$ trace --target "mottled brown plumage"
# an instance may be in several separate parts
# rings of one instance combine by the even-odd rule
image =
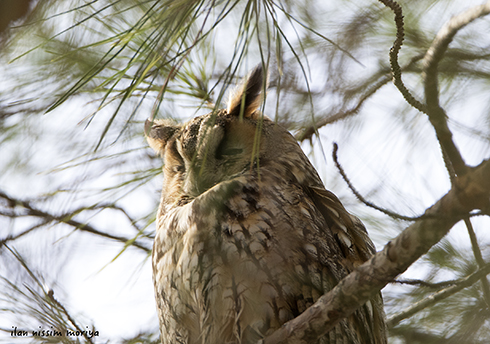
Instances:
[[[157,231],[153,252],[153,272],[162,343],[210,344],[219,343],[255,343],[301,313],[323,294],[331,289],[354,268],[374,253],[374,247],[359,219],[348,213],[335,195],[325,189],[317,173],[293,137],[288,131],[263,116],[258,110],[263,82],[261,67],[255,69],[230,100],[228,108],[195,118],[183,126],[166,121],[147,121],[145,129],[150,145],[164,157],[164,185],[157,220]],[[380,294],[338,325],[316,343],[343,343],[375,344],[386,343],[382,303]]]

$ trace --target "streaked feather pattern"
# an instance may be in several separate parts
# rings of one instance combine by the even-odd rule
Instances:
[[[262,71],[258,67],[232,99],[228,108],[197,118],[182,126],[164,121],[147,122],[145,131],[151,146],[165,157],[165,180],[157,222],[157,231],[153,253],[153,272],[162,343],[210,344],[219,343],[255,343],[301,313],[357,266],[374,254],[374,247],[359,219],[348,213],[335,195],[325,189],[319,177],[295,140],[287,131],[260,114],[257,100],[263,85]],[[375,344],[386,343],[382,301],[380,294],[342,322],[316,343],[346,343]]]

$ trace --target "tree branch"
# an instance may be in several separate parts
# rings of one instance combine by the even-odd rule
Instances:
[[[466,173],[468,169],[458,149],[452,139],[452,134],[448,127],[445,110],[439,105],[438,74],[438,64],[442,59],[450,43],[458,31],[474,20],[490,13],[490,0],[482,5],[471,8],[448,21],[439,32],[425,55],[423,62],[424,70],[423,74],[428,117],[436,132],[437,137],[440,143],[444,153],[448,156],[457,175],[462,175]]]
[[[312,125],[306,128],[300,132],[296,135],[296,139],[301,142],[310,139],[316,133],[318,129],[326,125],[343,119],[356,114],[360,109],[366,100],[374,94],[383,86],[389,82],[389,78],[384,77],[380,80],[373,86],[368,89],[360,98],[356,105],[348,110],[340,111],[330,116],[323,116],[317,121]]]
[[[72,219],[73,214],[65,214],[60,216],[56,216],[36,208],[31,205],[30,202],[15,199],[0,191],[0,197],[7,201],[10,208],[14,208],[17,206],[21,206],[26,210],[26,214],[20,216],[31,216],[40,218],[44,220],[44,223],[48,223],[53,221],[67,224],[77,229],[127,244],[128,243],[148,253],[151,252],[151,248],[148,247],[131,239],[106,233],[99,230],[88,224],[77,221]],[[12,237],[8,237],[0,241],[2,243],[12,240]],[[31,230],[26,230],[16,237],[29,233],[28,232]],[[9,217],[17,217],[20,215],[14,214],[10,214]],[[37,228],[35,227],[31,229]]]
[[[363,203],[367,206],[377,210],[393,218],[398,219],[409,221],[414,221],[428,215],[422,215],[414,217],[406,216],[393,212],[384,208],[382,208],[371,202],[366,200],[357,190],[350,181],[338,160],[337,152],[338,148],[337,142],[332,145],[334,146],[332,154],[334,162],[339,172],[344,180],[347,184],[349,188],[359,201]]]
[[[341,111],[329,116],[320,116],[320,119],[310,126],[304,129],[295,135],[296,139],[301,142],[310,139],[316,132],[320,128],[324,126],[354,115],[358,113],[366,100],[367,100],[392,79],[392,73],[388,70],[385,74],[372,81],[372,86],[361,87],[363,90],[367,88],[367,89],[360,97],[356,105],[346,110]],[[416,63],[422,59],[424,55],[416,55],[406,65],[400,68],[400,76],[402,71],[411,68]]]
[[[453,336],[448,337],[426,331],[421,327],[403,326],[399,326],[390,330],[390,334],[394,337],[402,339],[402,343],[409,343],[424,344],[428,343],[433,344],[459,344],[463,343],[470,344],[487,344],[487,341],[473,338],[469,341],[465,341],[460,338],[456,338]]]
[[[1,246],[7,243],[7,242],[16,240],[21,237],[31,232],[36,229],[46,225],[52,221],[46,220],[44,220],[40,223],[35,225],[23,231],[16,235],[9,235],[1,240],[0,241],[0,246]],[[7,216],[11,217],[15,217],[10,214]],[[0,213],[0,215],[5,215],[2,213]]]
[[[395,15],[396,33],[396,38],[390,51],[390,64],[392,71],[394,85],[396,86],[406,101],[412,106],[422,112],[426,113],[426,106],[416,99],[405,86],[401,78],[401,69],[398,63],[398,54],[404,41],[404,26],[402,10],[401,6],[396,2],[392,0],[378,0],[393,11]]]
[[[78,332],[82,333],[83,336],[88,343],[93,344],[93,342],[91,338],[87,335],[87,332],[82,330],[69,313],[66,309],[54,296],[54,290],[50,289],[47,294],[48,299],[58,307],[66,316],[68,320],[75,328]]]
[[[467,228],[471,243],[475,259],[480,269],[483,269],[486,265],[481,252],[473,226],[469,218],[465,218],[464,221]],[[490,308],[490,287],[486,275],[481,277],[481,281],[484,299],[488,307]]]
[[[28,310],[28,315],[33,317],[33,319],[40,320],[39,315],[47,323],[61,325],[59,329],[68,328],[70,324],[83,335],[87,342],[93,344],[93,340],[88,336],[86,331],[83,331],[61,302],[54,297],[54,291],[51,289],[47,290],[46,285],[39,273],[32,270],[27,262],[16,250],[6,245],[5,246],[28,274],[37,287],[33,285],[28,279],[24,279],[22,285],[28,290],[32,297],[29,299],[36,302],[32,304],[25,303]],[[8,279],[8,284],[17,292],[25,296],[29,295],[24,293],[16,286],[20,284],[13,282]],[[15,301],[16,306],[26,301],[20,301],[16,298],[12,296]],[[0,327],[1,332],[6,330]],[[96,331],[92,326],[92,332]],[[6,331],[11,333],[11,330]]]
[[[430,217],[418,220],[406,229],[369,260],[355,270],[345,278],[332,290],[318,299],[316,303],[296,318],[286,323],[279,329],[260,342],[263,344],[288,343],[310,343],[328,332],[343,318],[347,317],[376,294],[388,283],[393,280],[448,233],[451,228],[460,220],[466,217],[469,212],[474,209],[490,209],[490,161],[486,160],[477,167],[473,168],[464,176],[459,177],[455,186],[426,212]]]
[[[490,262],[479,269],[479,270],[456,283],[456,284],[439,291],[421,300],[404,310],[394,315],[387,320],[387,325],[389,329],[395,326],[401,321],[426,308],[458,292],[467,287],[472,285],[482,278],[486,278],[486,275],[490,274]]]
[[[460,281],[456,280],[451,280],[435,283],[431,283],[423,280],[415,279],[398,279],[391,282],[394,284],[402,284],[416,286],[434,289],[439,289],[454,285],[458,283]]]

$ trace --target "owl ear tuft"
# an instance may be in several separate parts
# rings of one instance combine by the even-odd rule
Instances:
[[[180,128],[178,125],[169,120],[157,120],[147,119],[145,122],[145,135],[150,146],[156,152],[163,156],[166,146],[168,142]]]
[[[258,66],[254,68],[248,76],[245,82],[244,82],[231,94],[228,102],[227,113],[233,116],[242,116],[246,118],[253,118],[257,117],[257,110],[261,103],[262,99],[260,95],[264,85],[263,84],[264,78],[262,66],[260,63]]]

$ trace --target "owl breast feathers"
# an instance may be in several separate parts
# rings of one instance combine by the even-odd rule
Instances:
[[[228,108],[195,118],[185,125],[179,125],[165,120],[147,121],[145,129],[149,145],[164,157],[164,183],[152,258],[154,283],[160,326],[162,343],[210,344],[227,343],[255,343],[304,311],[322,295],[330,290],[355,267],[367,260],[375,249],[359,219],[348,213],[335,195],[325,189],[317,173],[291,134],[283,128],[262,115],[258,110],[261,92],[264,87],[262,68],[257,67],[230,99]],[[315,343],[386,343],[382,301],[379,294]]]

